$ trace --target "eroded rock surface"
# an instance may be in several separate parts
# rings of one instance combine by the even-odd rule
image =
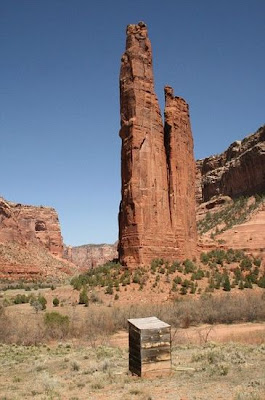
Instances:
[[[63,245],[59,222],[57,213],[53,208],[24,205],[7,201],[0,197],[0,279],[9,281],[26,280],[42,280],[47,278],[58,279],[64,278],[68,275],[76,274],[77,269],[72,263],[62,260],[63,252]]]
[[[118,258],[117,243],[113,244],[90,244],[78,246],[68,246],[65,248],[64,257],[75,264],[75,265],[84,270],[89,269],[113,260]]]
[[[197,162],[197,175],[201,180],[201,185],[197,184],[197,199],[200,199],[200,190],[201,192],[201,202],[209,201],[213,196],[220,195],[230,196],[232,198],[244,195],[250,195],[265,192],[265,126],[262,126],[256,133],[245,138],[241,141],[237,141],[231,144],[226,151],[218,155],[206,158]]]
[[[127,30],[126,50],[121,60],[120,85],[121,123],[120,136],[122,140],[122,196],[119,215],[119,257],[122,264],[132,267],[149,264],[155,258],[162,258],[173,260],[182,257],[191,257],[196,251],[195,209],[194,204],[195,166],[193,158],[193,145],[189,121],[188,107],[183,99],[174,98],[172,89],[167,87],[166,92],[167,103],[166,108],[166,127],[164,128],[157,98],[154,89],[151,45],[145,24],[141,22],[137,25],[128,25]],[[192,179],[189,183],[185,182],[187,175]],[[187,168],[183,167],[183,163],[187,163]],[[185,196],[186,202],[181,201]]]
[[[39,206],[41,207],[24,205],[17,203],[9,202],[2,198],[0,198],[0,243],[11,242],[18,242],[22,244],[30,243],[35,244],[40,244],[54,255],[62,257],[63,253],[63,244],[59,222],[57,213],[54,208]]]

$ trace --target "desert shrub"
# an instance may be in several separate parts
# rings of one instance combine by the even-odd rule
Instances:
[[[187,287],[183,286],[179,289],[181,290],[178,292],[182,295],[186,295],[187,293]]]
[[[209,253],[203,253],[205,252],[201,253],[200,258],[201,262],[206,265],[208,264],[210,258],[208,254]]]
[[[13,299],[14,304],[24,304],[29,302],[30,301],[29,297],[24,294],[17,294],[14,299],[14,301]]]
[[[66,337],[67,334],[69,330],[69,327],[70,321],[68,316],[60,314],[60,313],[53,311],[55,312],[47,312],[44,317],[44,322],[46,330],[46,334],[52,338],[61,338],[59,339]]]
[[[89,300],[93,303],[102,303],[102,301],[96,292],[93,291],[90,296],[90,299]],[[119,285],[118,283],[115,285],[116,289],[119,289]]]
[[[53,306],[56,307],[58,306],[60,302],[58,298],[57,297],[53,299]]]
[[[47,300],[46,299],[44,296],[39,294],[37,298],[35,296],[31,296],[30,303],[31,306],[35,309],[36,313],[37,313],[46,309]]]
[[[246,256],[241,260],[240,265],[240,267],[242,271],[246,271],[247,269],[247,271],[251,270],[252,264],[252,263],[251,259],[247,256]]]
[[[176,261],[175,261],[168,267],[168,271],[170,274],[176,272],[179,266],[180,266],[180,262]]]
[[[187,259],[183,262],[184,268],[184,272],[187,274],[194,272],[196,270],[196,266],[195,265],[191,260]]]
[[[244,284],[242,280],[240,280],[238,287],[241,291],[242,290],[244,289]]]
[[[173,281],[176,285],[181,284],[182,280],[183,279],[179,276],[176,276],[173,280]]]
[[[262,288],[265,288],[265,275],[261,277],[260,278],[257,282],[258,286]]]
[[[83,288],[79,295],[79,304],[82,304],[86,306],[88,305],[89,301],[86,287],[83,287]]]
[[[156,270],[163,266],[165,263],[166,262],[162,259],[156,258],[158,259],[153,259],[151,262],[151,272],[154,273],[156,272]]]
[[[261,263],[261,259],[259,258],[254,258],[253,262],[255,266],[260,267]]]
[[[42,310],[45,310],[46,308],[47,301],[45,297],[41,295],[39,295],[37,299],[40,304],[41,304],[42,308]]]
[[[105,292],[107,294],[112,295],[113,293],[113,285],[111,284],[109,284],[106,289]]]
[[[132,280],[133,284],[134,283],[140,284],[141,279],[141,275],[140,277],[139,273],[136,272],[133,277]]]
[[[191,275],[191,279],[194,280],[201,280],[205,275],[203,270],[201,269],[199,269]]]
[[[225,291],[229,291],[231,290],[231,286],[230,281],[228,275],[225,275],[224,277],[223,286],[223,290]]]

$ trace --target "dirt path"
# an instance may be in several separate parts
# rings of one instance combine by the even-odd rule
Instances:
[[[209,341],[220,343],[233,342],[237,342],[249,344],[260,344],[265,342],[265,323],[243,323],[239,324],[228,325],[224,324],[212,325],[202,325],[198,327],[190,327],[186,329],[176,329],[172,328],[172,340],[174,345],[181,344],[186,344],[190,343],[195,344],[203,344]],[[128,348],[128,333],[125,331],[120,331],[112,336],[110,340],[110,345],[117,347],[124,348]]]

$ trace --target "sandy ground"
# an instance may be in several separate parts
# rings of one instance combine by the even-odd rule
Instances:
[[[111,337],[107,345],[96,345],[92,347],[85,343],[60,343],[56,342],[48,345],[34,346],[0,345],[0,400],[34,399],[43,400],[50,399],[73,400],[132,400],[136,399],[145,400],[265,400],[265,324],[259,324],[217,325],[209,331],[209,326],[204,326],[177,331],[174,338],[172,354],[172,372],[170,376],[145,379],[133,376],[128,373],[128,337],[127,332],[120,332]],[[184,343],[180,344],[179,337],[185,338]],[[209,333],[207,337],[201,333]],[[203,343],[195,345],[198,341]]]

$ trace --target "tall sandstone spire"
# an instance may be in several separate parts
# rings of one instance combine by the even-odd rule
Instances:
[[[171,89],[167,88],[166,124],[165,133],[157,98],[154,91],[151,44],[148,35],[146,25],[141,22],[137,25],[128,25],[127,30],[126,52],[122,55],[120,77],[120,93],[121,123],[120,136],[122,140],[122,196],[119,215],[119,257],[122,264],[132,267],[149,264],[155,258],[163,258],[171,261],[180,258],[193,256],[196,251],[195,204],[194,188],[195,184],[195,165],[193,157],[193,145],[189,121],[188,106],[184,101],[173,97]],[[189,183],[185,182],[185,178],[192,179]],[[184,134],[188,138],[181,138]],[[181,129],[185,124],[185,130]],[[183,168],[182,163],[187,164]]]

